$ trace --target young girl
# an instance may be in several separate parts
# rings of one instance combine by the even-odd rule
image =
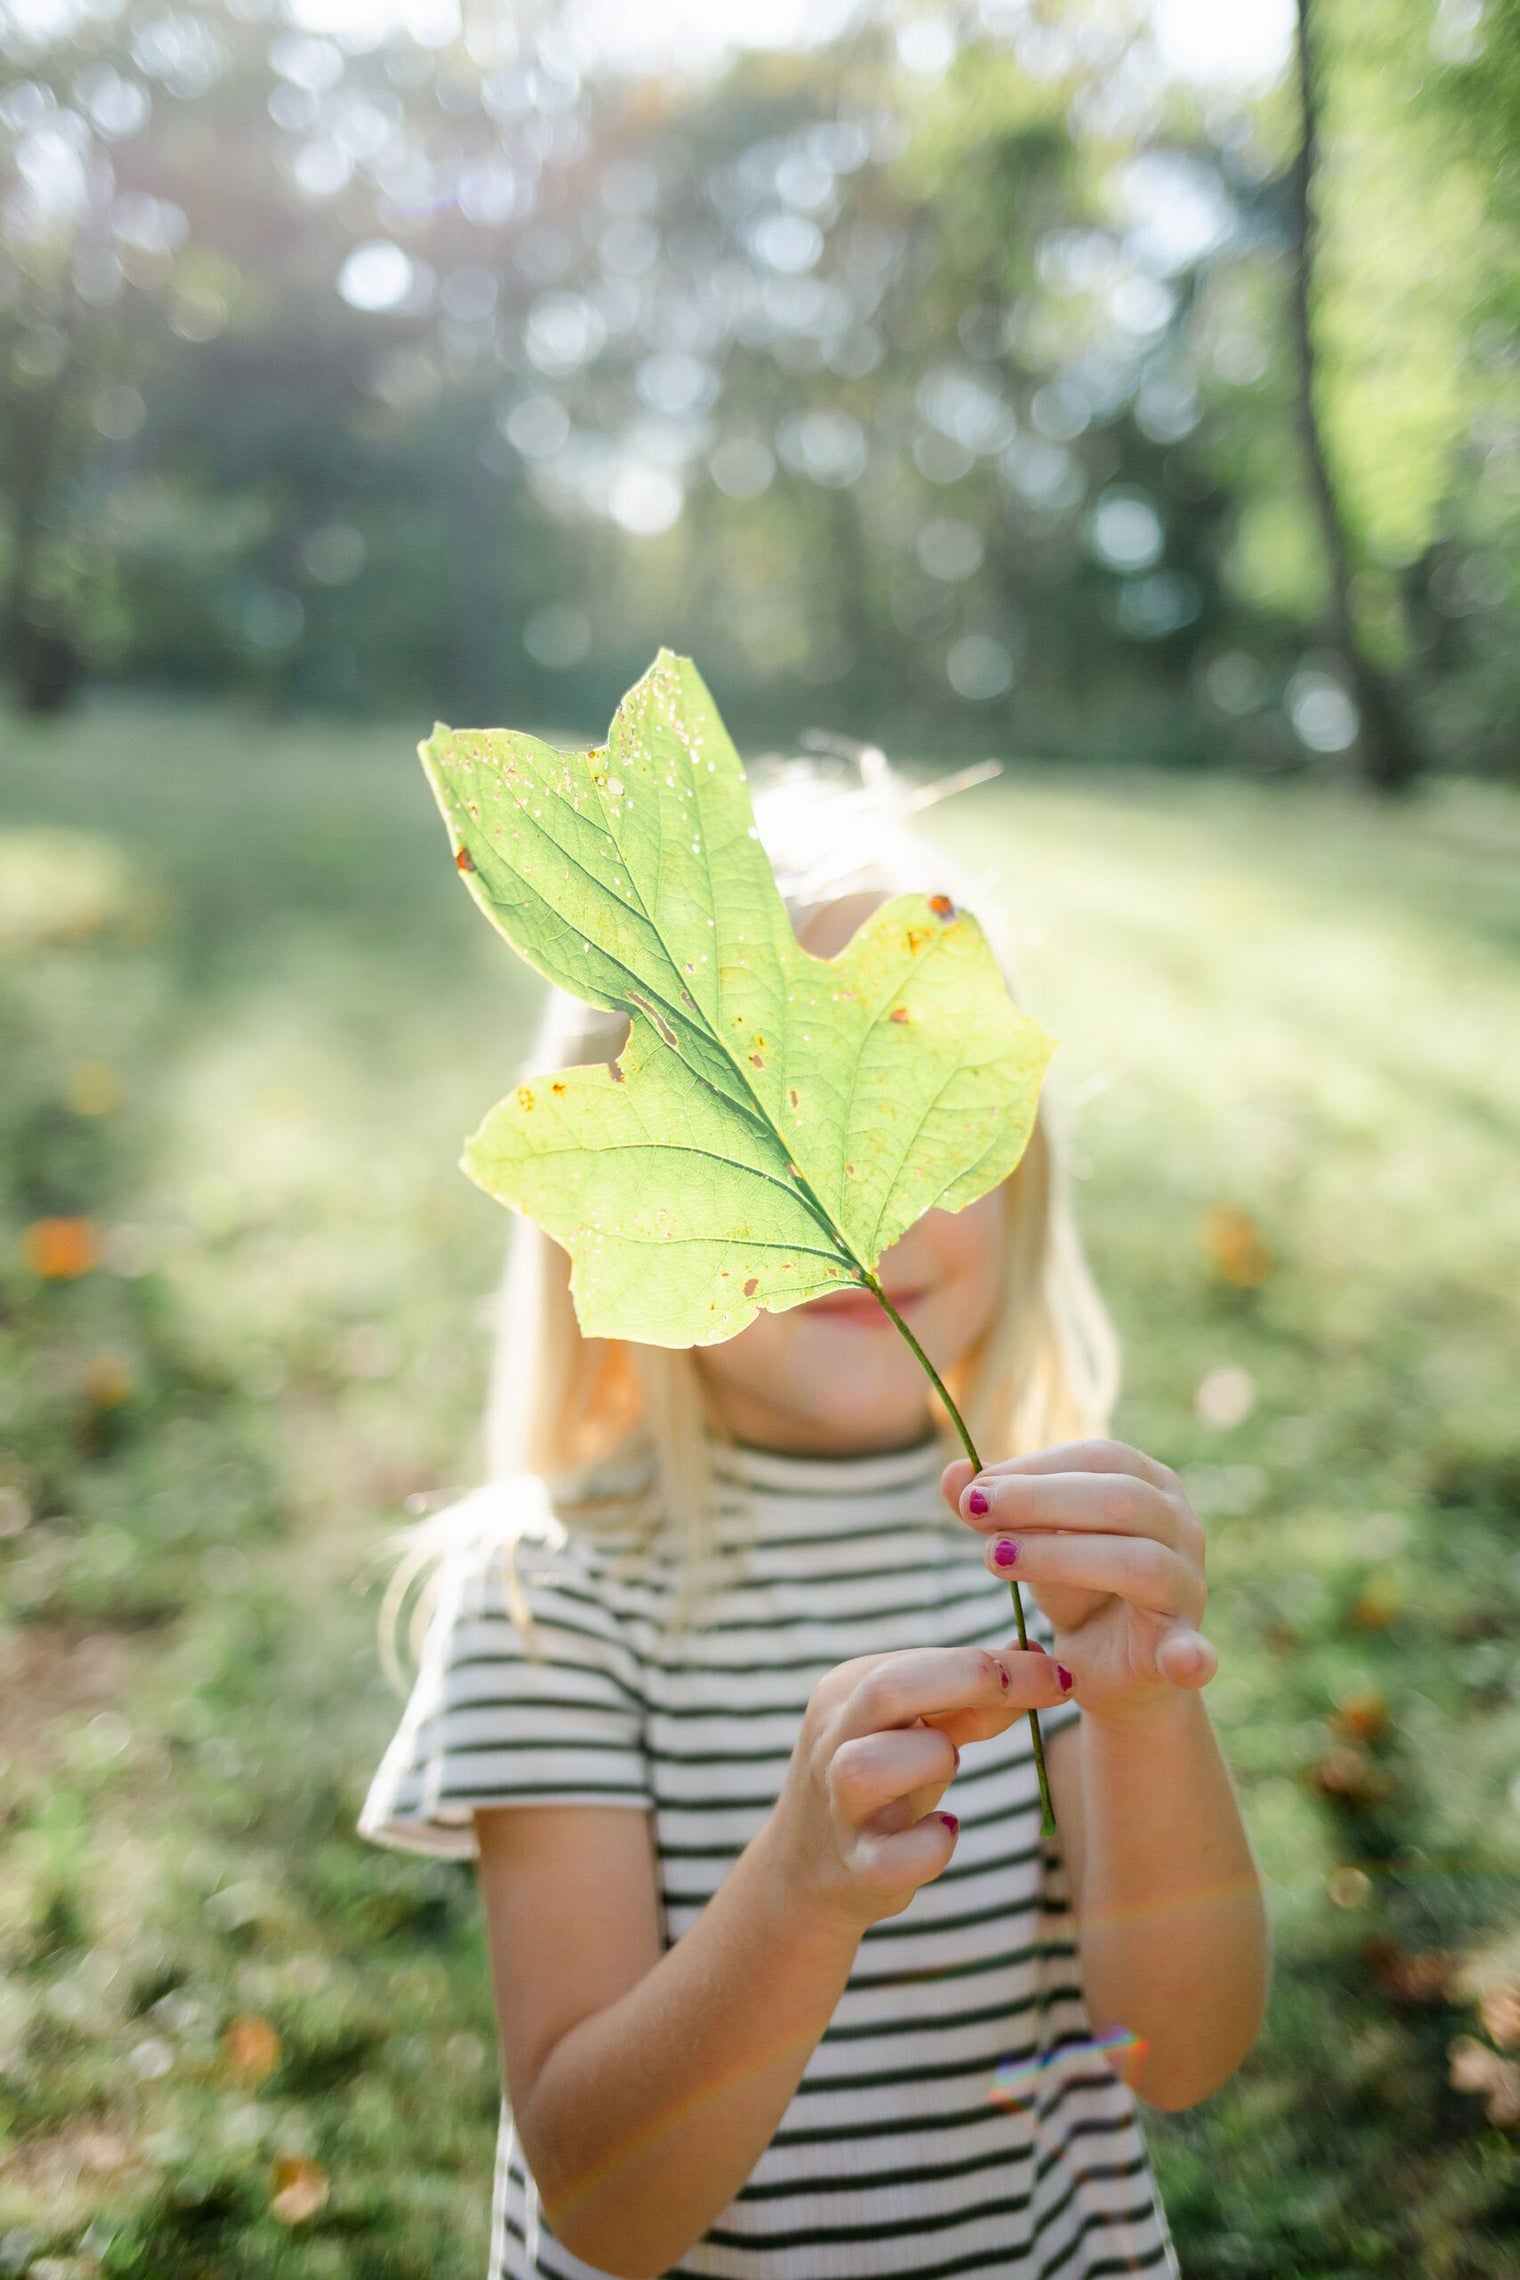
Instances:
[[[580,1337],[561,1251],[520,1221],[504,1293],[493,1399],[493,1482],[435,1520],[393,1586],[393,1603],[436,1552],[420,1672],[359,1824],[376,1841],[479,1862],[505,2070],[489,2280],[710,2277],[714,2280],[1074,2280],[1178,2270],[1134,2106],[1188,2107],[1224,2082],[1254,2042],[1266,1997],[1267,1943],[1259,1879],[1201,1693],[1218,1659],[1202,1637],[1204,1534],[1168,1467],[1102,1435],[1115,1389],[1114,1343],[1067,1213],[1048,1101],[1017,1173],[959,1215],[931,1210],[883,1257],[881,1277],[993,1461],[974,1480],[908,1347],[872,1298],[845,1292],[757,1320],[727,1343],[682,1353]],[[852,789],[796,763],[756,800],[757,820],[803,943],[830,957],[885,893],[946,886],[944,860],[910,833],[909,797],[879,763]],[[619,1023],[556,996],[530,1068],[615,1057]],[[1038,1710],[1060,1833],[1042,1843],[1029,1710]],[[1006,1580],[1024,1584],[1029,1650],[1019,1650]]]

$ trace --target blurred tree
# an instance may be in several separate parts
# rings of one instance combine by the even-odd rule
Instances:
[[[1395,675],[1424,741],[1452,762],[1502,764],[1512,707],[1517,430],[1507,349],[1516,194],[1502,161],[1515,79],[1485,66],[1509,37],[1510,0],[1470,27],[1453,0],[1344,0],[1318,30],[1320,166],[1294,202],[1292,93],[1198,95],[1166,78],[1140,9],[1058,0],[953,24],[883,9],[836,42],[687,75],[616,68],[576,10],[546,4],[471,21],[349,19],[339,36],[299,3],[24,7],[0,0],[0,479],[9,662],[26,702],[63,698],[75,650],[93,672],[258,691],[266,700],[598,722],[661,639],[698,651],[744,734],[791,738],[815,714],[928,751],[1014,743],[1024,751],[1327,768],[1378,730],[1376,692]],[[1288,308],[1311,209],[1316,275],[1298,280],[1312,376],[1294,375]],[[1319,510],[1293,427],[1307,402],[1315,413]]]
[[[1304,456],[1326,564],[1334,638],[1354,693],[1358,713],[1357,742],[1365,775],[1375,789],[1389,793],[1407,790],[1420,770],[1415,730],[1397,688],[1373,657],[1371,639],[1360,621],[1351,539],[1339,488],[1332,471],[1321,422],[1321,392],[1315,320],[1319,284],[1321,227],[1317,209],[1322,129],[1316,11],[1309,0],[1297,0],[1295,58],[1300,114],[1298,149],[1291,168],[1292,262],[1291,308],[1297,371],[1296,402]],[[1405,511],[1423,522],[1426,498]]]

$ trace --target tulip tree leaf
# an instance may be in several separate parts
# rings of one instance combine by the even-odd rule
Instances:
[[[878,908],[833,960],[802,950],[756,831],[741,763],[692,662],[664,651],[619,707],[605,747],[567,754],[516,732],[437,729],[419,749],[470,891],[497,929],[538,972],[585,1002],[629,1016],[630,1036],[616,1063],[565,1069],[520,1085],[493,1109],[467,1144],[463,1167],[484,1190],[528,1214],[571,1253],[573,1299],[585,1333],[671,1346],[710,1344],[735,1334],[762,1308],[777,1313],[846,1282],[873,1287],[878,1259],[928,1208],[963,1209],[1013,1171],[1028,1141],[1053,1040],[1012,1002],[978,923],[943,897],[901,896]]]

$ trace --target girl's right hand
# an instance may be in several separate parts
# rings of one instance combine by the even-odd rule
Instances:
[[[854,1659],[831,1670],[813,1691],[767,1833],[794,1902],[856,1930],[906,1909],[916,1890],[942,1873],[952,1855],[958,1823],[935,1808],[957,1769],[960,1743],[991,1738],[1031,1711],[1066,1699],[1055,1662],[1037,1647],[1021,1651],[1016,1644],[993,1652],[974,1647],[912,1649]]]

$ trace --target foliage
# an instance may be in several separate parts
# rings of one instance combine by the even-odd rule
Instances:
[[[473,2280],[483,2268],[497,2088],[484,1954],[468,1871],[362,1846],[352,1823],[398,1708],[379,1678],[373,1620],[393,1522],[471,1484],[500,1214],[449,1165],[493,1060],[505,1079],[529,1033],[530,998],[449,877],[404,732],[277,731],[209,713],[122,709],[7,733],[5,909],[32,914],[1,943],[0,1574],[4,1600],[0,1881],[0,2263],[169,2280]],[[1179,1465],[1209,1531],[1210,1617],[1222,1667],[1209,1695],[1271,1893],[1277,1976],[1266,2036],[1234,2083],[1194,2112],[1147,2118],[1186,2270],[1204,2280],[1502,2279],[1520,2222],[1520,2143],[1504,2099],[1517,2058],[1515,1524],[1520,1494],[1513,1388],[1520,1236],[1511,1161],[1520,1100],[1511,1045],[1520,813],[1498,790],[1430,788],[1401,814],[1367,813],[1322,788],[1023,773],[934,812],[983,881],[977,907],[1011,902],[1025,997],[1057,1032],[1083,1227],[1128,1348],[1119,1433]]]
[[[420,750],[471,893],[502,934],[549,980],[588,1004],[628,1016],[629,1037],[615,1061],[528,1078],[498,1105],[468,1145],[464,1166],[487,1191],[529,1213],[571,1252],[575,1310],[585,1333],[678,1347],[711,1343],[846,1281],[875,1288],[878,1259],[928,1208],[963,1209],[1013,1171],[1027,1143],[1052,1042],[1012,1002],[980,927],[943,897],[897,896],[870,916],[836,959],[816,958],[799,945],[755,827],[742,765],[692,661],[663,653],[620,705],[604,747],[565,754],[512,731],[437,731]]]
[[[879,10],[834,43],[649,79],[613,67],[558,6],[506,11],[432,47],[374,20],[337,38],[293,29],[254,9],[127,0],[112,9],[0,7],[0,485],[12,668],[36,704],[66,696],[76,655],[98,676],[252,690],[270,705],[433,709],[456,719],[601,717],[661,640],[704,657],[730,719],[769,737],[791,736],[819,712],[931,752],[985,747],[1271,769],[1338,766],[1354,735],[1342,670],[1325,646],[1323,562],[1304,494],[1285,358],[1291,103],[1168,83],[1138,12],[1076,0],[937,35]],[[1445,763],[1507,769],[1516,582],[1514,327],[1513,7],[1468,16],[1434,0],[1345,0],[1325,11],[1324,291],[1317,314],[1326,424],[1355,527],[1358,617]]]

